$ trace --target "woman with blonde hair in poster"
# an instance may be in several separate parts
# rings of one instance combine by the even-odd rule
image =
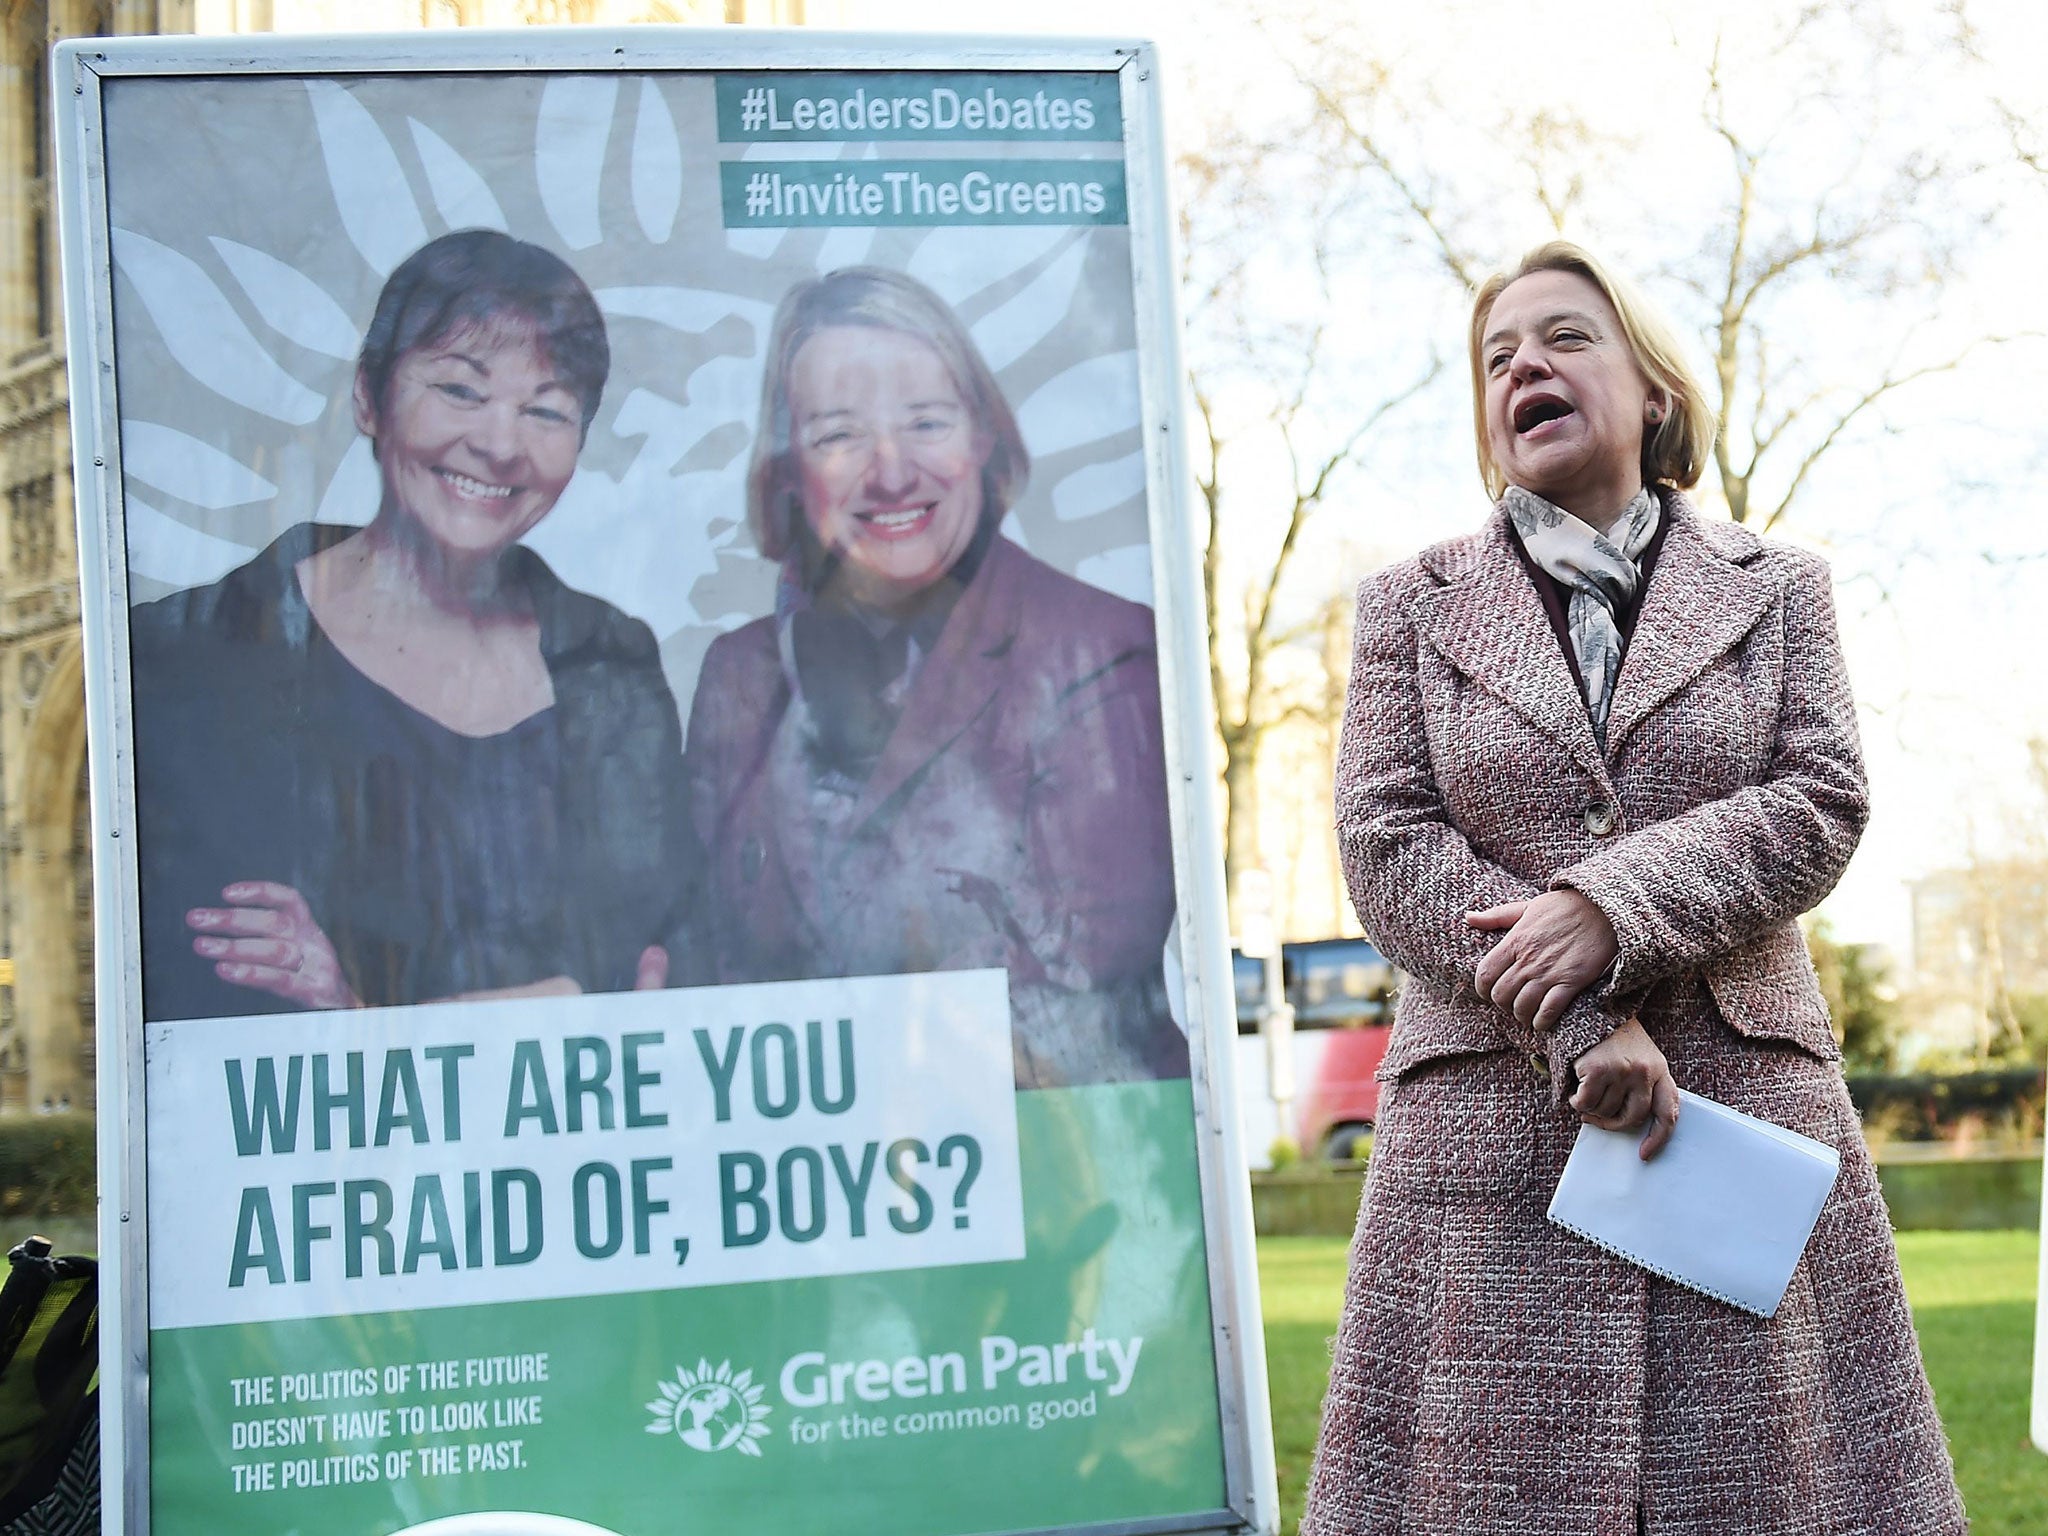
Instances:
[[[1009,973],[1016,1083],[1028,1088],[1186,1076],[1187,1042],[1167,1010],[1162,957],[1175,906],[1152,612],[1052,569],[998,531],[1029,473],[1029,452],[995,377],[950,306],[911,276],[878,267],[850,267],[800,284],[784,297],[772,326],[747,507],[758,549],[781,565],[774,613],[718,639],[708,653],[691,712],[687,749],[698,830],[711,860],[713,895],[706,905],[724,980],[742,981],[1000,967]]]

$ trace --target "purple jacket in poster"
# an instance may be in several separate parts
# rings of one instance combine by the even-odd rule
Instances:
[[[873,773],[850,794],[823,790],[802,746],[802,702],[795,698],[779,653],[776,620],[764,617],[716,641],[708,653],[691,712],[686,749],[696,822],[711,853],[709,928],[721,980],[744,981],[994,967],[1008,969],[1018,1085],[1027,1088],[1186,1075],[1186,1040],[1166,1010],[1162,955],[1175,907],[1152,612],[1067,577],[998,537],[922,662]]]

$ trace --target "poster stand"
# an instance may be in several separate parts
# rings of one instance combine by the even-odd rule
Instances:
[[[391,37],[83,40],[57,48],[58,145],[89,717],[97,927],[107,1528],[126,1531],[627,1532],[690,1524],[901,1532],[1277,1530],[1278,1518],[1244,1155],[1229,1079],[1235,1023],[1213,806],[1156,57],[1145,43],[634,29]]]

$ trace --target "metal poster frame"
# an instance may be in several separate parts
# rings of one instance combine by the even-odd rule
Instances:
[[[65,42],[53,63],[89,734],[97,947],[102,1370],[105,1529],[146,1534],[150,1525],[150,1360],[144,1064],[129,649],[129,596],[116,378],[103,82],[118,78],[240,75],[835,70],[1115,71],[1120,80],[1145,450],[1145,471],[1183,976],[1190,1028],[1200,1183],[1229,1507],[1201,1515],[1075,1527],[1097,1533],[1278,1529],[1278,1511],[1245,1150],[1230,1079],[1236,1026],[1215,803],[1195,526],[1187,465],[1161,84],[1156,49],[1139,41],[872,35],[651,27],[348,37],[121,38]]]

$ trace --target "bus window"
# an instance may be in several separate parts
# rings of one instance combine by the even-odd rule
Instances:
[[[1393,970],[1377,950],[1363,940],[1327,940],[1289,946],[1293,982],[1290,988],[1299,1026],[1310,1029],[1351,1028],[1387,1022],[1387,996],[1393,982]]]
[[[1232,957],[1237,1024],[1240,1035],[1257,1033],[1260,1011],[1265,995],[1265,969],[1263,961],[1243,954],[1233,948]]]

